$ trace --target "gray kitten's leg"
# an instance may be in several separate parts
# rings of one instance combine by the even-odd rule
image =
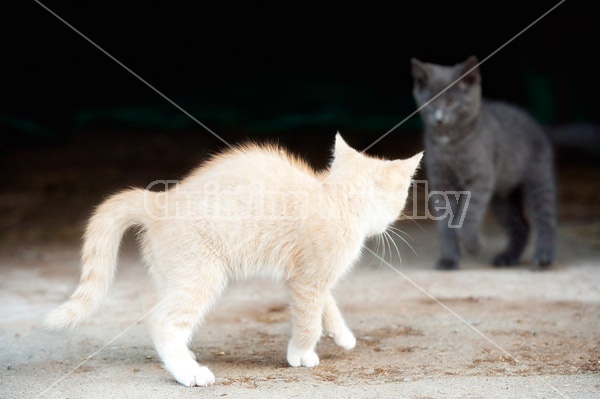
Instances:
[[[223,276],[213,270],[207,270],[211,273],[198,273],[185,276],[178,276],[182,279],[171,278],[160,287],[160,298],[150,316],[150,328],[156,349],[165,367],[180,384],[187,386],[208,386],[214,383],[215,377],[208,368],[197,363],[193,354],[188,348],[188,344],[191,339],[194,328],[223,289],[225,282]]]
[[[303,276],[296,281],[292,280],[287,282],[291,299],[291,311],[293,326],[292,336],[289,342],[287,352],[287,360],[290,365],[294,367],[302,366],[309,367],[313,367],[319,365],[319,358],[315,351],[316,346],[322,334],[322,318],[326,294],[326,288],[315,287],[315,283],[309,278]]]
[[[504,250],[493,258],[492,264],[496,266],[508,266],[517,264],[526,246],[529,232],[529,225],[524,215],[523,202],[523,190],[519,188],[505,197],[494,197],[491,202],[491,208],[493,213],[507,232],[509,237],[508,245]]]
[[[459,268],[460,250],[458,240],[457,229],[449,227],[448,220],[444,219],[437,222],[438,235],[440,240],[440,256],[436,264],[436,269],[441,270],[455,270]]]
[[[461,203],[460,214],[464,214],[464,220],[458,232],[460,241],[466,251],[472,254],[477,254],[481,248],[481,242],[479,236],[479,230],[485,213],[488,207],[491,197],[493,189],[493,182],[491,177],[480,178],[468,186],[467,189],[471,194],[469,200]]]
[[[526,203],[531,213],[533,226],[536,233],[536,244],[533,262],[534,268],[543,268],[551,265],[554,259],[556,232],[556,191],[552,168],[548,167],[540,170],[537,176],[526,181],[524,188]]]
[[[330,290],[326,295],[323,310],[323,326],[325,333],[333,338],[337,345],[345,349],[352,349],[356,344],[356,339],[346,324]]]
[[[434,217],[442,217],[436,214],[436,207],[440,206],[443,212],[447,215],[445,218],[437,220],[437,228],[440,245],[440,256],[435,267],[439,270],[455,270],[459,268],[460,251],[457,232],[457,229],[452,227],[451,219],[452,215],[457,215],[458,205],[457,199],[453,196],[445,196],[440,194],[436,194],[429,197],[430,204],[433,208],[432,213]]]

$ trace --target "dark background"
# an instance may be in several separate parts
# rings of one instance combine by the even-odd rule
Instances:
[[[240,134],[254,138],[266,134],[284,135],[290,131],[331,136],[338,129],[345,133],[372,131],[374,138],[391,128],[415,110],[411,95],[410,57],[446,64],[459,63],[472,54],[484,59],[558,2],[551,1],[492,4],[456,2],[429,2],[383,6],[376,3],[362,4],[358,8],[290,3],[280,7],[245,8],[227,2],[216,6],[185,6],[167,3],[130,6],[103,4],[67,4],[48,1],[42,3],[228,141],[235,141]],[[3,66],[5,107],[1,110],[3,124],[18,125],[24,133],[11,135],[9,140],[26,144],[67,138],[78,130],[101,126],[113,129],[188,130],[204,135],[206,131],[34,1],[19,16],[23,23],[6,33]],[[524,104],[543,123],[598,122],[595,97],[600,85],[595,77],[597,66],[591,59],[599,38],[598,19],[582,2],[566,1],[482,65],[484,95]],[[398,130],[418,128],[418,117],[412,117]]]
[[[471,55],[484,59],[552,7],[555,1],[489,3],[445,2],[347,4],[288,2],[276,6],[191,3],[180,5],[171,2],[135,4],[41,2],[232,145],[244,139],[274,140],[308,158],[316,167],[325,167],[335,132],[339,130],[353,146],[364,149],[416,110],[411,94],[410,57],[445,64],[459,63]],[[128,185],[145,185],[154,180],[179,178],[207,155],[226,145],[38,4],[29,1],[5,16],[10,20],[3,26],[3,105],[0,112],[2,198],[0,233],[16,240],[75,236],[94,203],[112,191]],[[591,11],[591,2],[581,2],[567,1],[488,60],[481,67],[484,96],[515,102],[527,108],[539,121],[549,126],[592,126],[599,123],[597,63],[592,61],[599,40],[598,16]],[[595,129],[584,128],[584,135],[565,133],[556,140],[558,160],[565,166],[597,163],[600,139]],[[421,149],[420,118],[414,115],[368,151],[392,157],[409,155]],[[47,214],[56,214],[46,224],[73,226],[73,231],[44,233],[33,228]]]

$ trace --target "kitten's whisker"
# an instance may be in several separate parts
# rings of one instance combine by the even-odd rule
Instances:
[[[394,226],[395,225],[391,225],[387,228],[393,230],[410,238],[410,234],[399,228]]]
[[[381,239],[382,245],[382,258],[385,259],[386,253],[386,244],[387,244],[384,238],[381,235],[377,236]],[[380,263],[380,268],[382,265],[380,261]]]
[[[420,256],[419,255],[412,245],[403,237],[396,232],[394,231],[389,231],[405,243],[411,250],[416,256]]]
[[[385,234],[385,232],[384,232],[380,235],[382,238],[382,239],[390,249],[390,253],[389,257],[390,259],[390,263],[393,262],[392,256],[394,255],[391,252],[391,247],[389,243],[388,238]]]
[[[377,253],[379,251],[380,243],[380,238],[379,236],[375,236],[375,250],[369,252],[373,252]],[[371,258],[369,262],[366,266],[370,268],[376,258],[371,254]]]
[[[406,244],[412,251],[416,256],[420,256],[418,254],[412,245],[403,237],[395,231],[394,230],[390,230],[390,232],[396,236]]]
[[[382,244],[382,253],[383,251],[381,258],[385,260],[385,257],[387,253],[386,248],[388,244],[384,236],[382,235],[377,236],[380,237]],[[380,261],[379,266],[381,268],[383,268],[384,262]]]
[[[401,214],[402,220],[407,220],[411,221],[418,227],[419,227],[422,232],[426,232],[424,228],[416,221],[416,219],[410,216],[405,214]]]
[[[411,242],[415,242],[414,241],[410,234],[406,232],[399,228],[393,226],[389,226],[390,231],[396,233],[394,234],[399,234],[404,236],[407,238],[398,237],[404,241],[408,246],[409,244],[408,240],[410,240]],[[414,248],[413,251],[414,253]]]
[[[400,251],[394,239],[390,235],[388,231],[385,231],[386,236],[390,239],[392,243],[395,248],[399,258],[399,262],[401,269],[403,266],[403,262]],[[397,233],[394,233],[392,230],[391,232],[397,235]]]
[[[406,239],[413,241],[413,240],[409,233],[406,232],[399,228],[393,226],[389,226],[388,228],[389,230],[406,237]]]

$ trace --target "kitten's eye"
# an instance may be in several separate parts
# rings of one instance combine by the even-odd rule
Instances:
[[[471,73],[466,76],[465,76],[461,82],[462,83],[464,83],[466,87],[470,86],[476,83],[477,79],[477,77],[475,74]]]

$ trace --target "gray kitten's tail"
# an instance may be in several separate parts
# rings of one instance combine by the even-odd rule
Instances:
[[[600,154],[600,125],[588,123],[572,123],[570,124],[549,126],[545,126],[546,132],[555,146],[561,148],[579,150],[593,154]]]
[[[135,225],[144,225],[150,217],[145,207],[146,201],[153,192],[138,189],[131,189],[111,196],[98,207],[88,223],[85,234],[82,255],[82,267],[79,285],[67,301],[50,313],[46,320],[47,329],[70,329],[78,325],[94,312],[114,279],[120,243],[123,235],[128,228]]]

